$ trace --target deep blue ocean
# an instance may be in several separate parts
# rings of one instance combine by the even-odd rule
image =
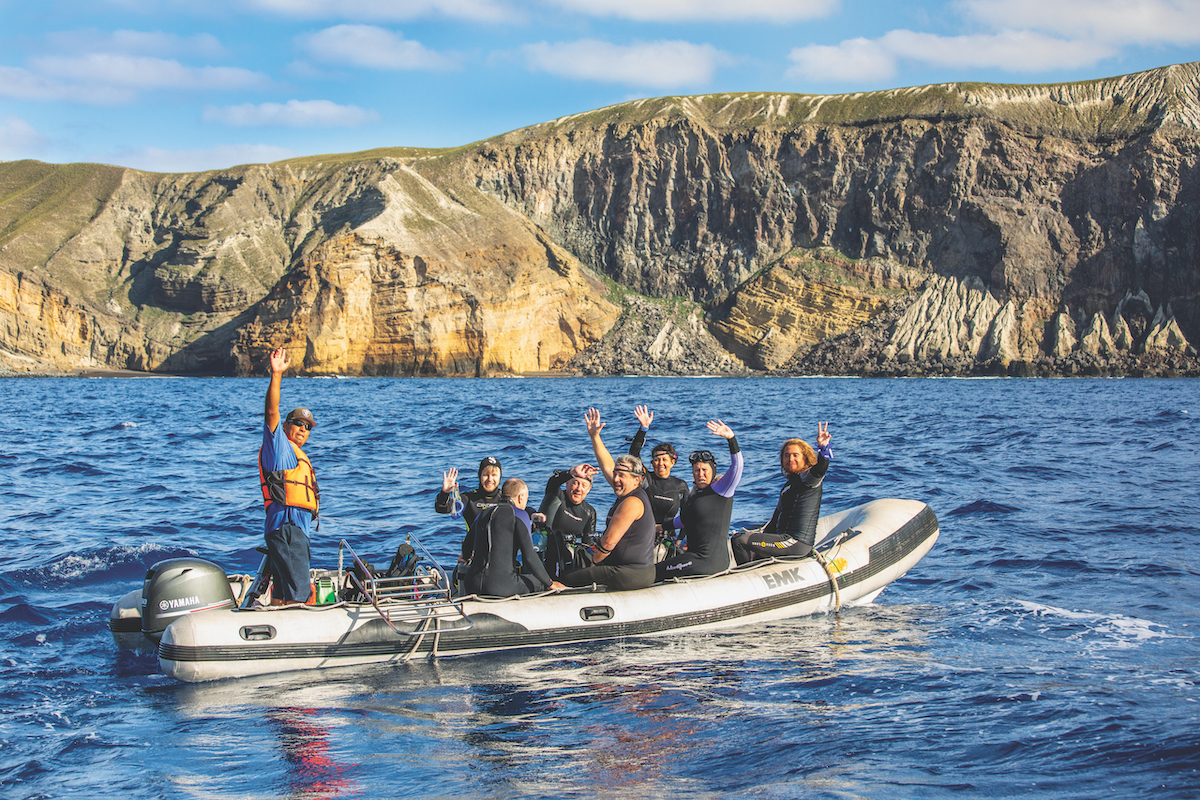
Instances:
[[[0,379],[0,647],[0,783],[3,797],[242,798],[440,797],[1079,798],[1200,797],[1200,382],[1193,380],[521,379],[502,380],[284,379],[282,407],[309,406],[318,423],[307,448],[322,482],[323,520],[313,548],[313,565],[332,566],[342,537],[367,559],[385,564],[404,534],[415,533],[448,566],[461,540],[461,524],[432,512],[443,469],[455,466],[472,480],[482,456],[499,456],[506,476],[526,479],[535,504],[552,469],[592,459],[582,415],[590,404],[603,410],[609,448],[620,451],[637,427],[632,407],[645,402],[657,413],[647,441],[725,452],[703,423],[720,417],[736,431],[747,460],[732,519],[737,527],[763,523],[779,490],[777,449],[787,436],[814,439],[818,421],[829,420],[834,456],[823,497],[826,512],[882,497],[920,498],[938,513],[942,536],[926,559],[867,608],[715,632],[193,685],[178,684],[160,675],[154,655],[115,651],[108,628],[109,609],[158,560],[192,553],[242,573],[256,570],[263,523],[256,469],[266,379]],[[589,499],[603,516],[613,495],[599,484]]]

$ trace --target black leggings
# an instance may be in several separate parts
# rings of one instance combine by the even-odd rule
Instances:
[[[802,543],[789,534],[757,533],[740,534],[731,541],[736,563],[741,564],[756,560],[779,556],[806,556],[813,550],[812,545]]]
[[[653,565],[644,567],[626,566],[609,566],[602,563],[586,568],[569,572],[560,579],[566,586],[579,587],[586,586],[594,583],[604,585],[614,591],[624,591],[645,588],[653,585],[655,578],[655,569]]]

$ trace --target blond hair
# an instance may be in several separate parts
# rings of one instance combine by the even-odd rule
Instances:
[[[799,447],[804,458],[804,467],[801,472],[807,471],[816,465],[817,461],[817,456],[811,445],[799,438],[792,438],[787,440],[781,445],[780,452],[780,458],[781,470],[786,472],[784,461],[784,454],[788,447],[794,445]]]

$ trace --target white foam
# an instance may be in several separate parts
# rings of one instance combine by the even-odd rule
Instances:
[[[1018,605],[1031,612],[1037,617],[1065,619],[1083,623],[1086,630],[1073,634],[1069,638],[1082,640],[1101,637],[1099,641],[1091,641],[1088,647],[1100,649],[1131,649],[1151,640],[1166,639],[1190,639],[1195,637],[1167,632],[1162,624],[1148,620],[1117,614],[1105,614],[1083,611],[1076,611],[1025,601],[1017,601]]]

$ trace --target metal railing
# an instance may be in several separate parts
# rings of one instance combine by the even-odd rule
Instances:
[[[470,629],[473,624],[463,610],[461,603],[451,598],[451,586],[443,570],[419,541],[410,536],[407,541],[430,562],[423,570],[419,563],[412,575],[392,577],[376,576],[357,555],[346,540],[340,540],[338,552],[338,568],[339,584],[344,587],[354,585],[398,635],[421,637],[427,634]],[[461,621],[466,624],[442,628],[442,620]],[[411,631],[399,630],[396,624],[413,623],[417,627]],[[344,570],[344,552],[349,553],[353,567]],[[412,651],[420,644],[419,637]]]

